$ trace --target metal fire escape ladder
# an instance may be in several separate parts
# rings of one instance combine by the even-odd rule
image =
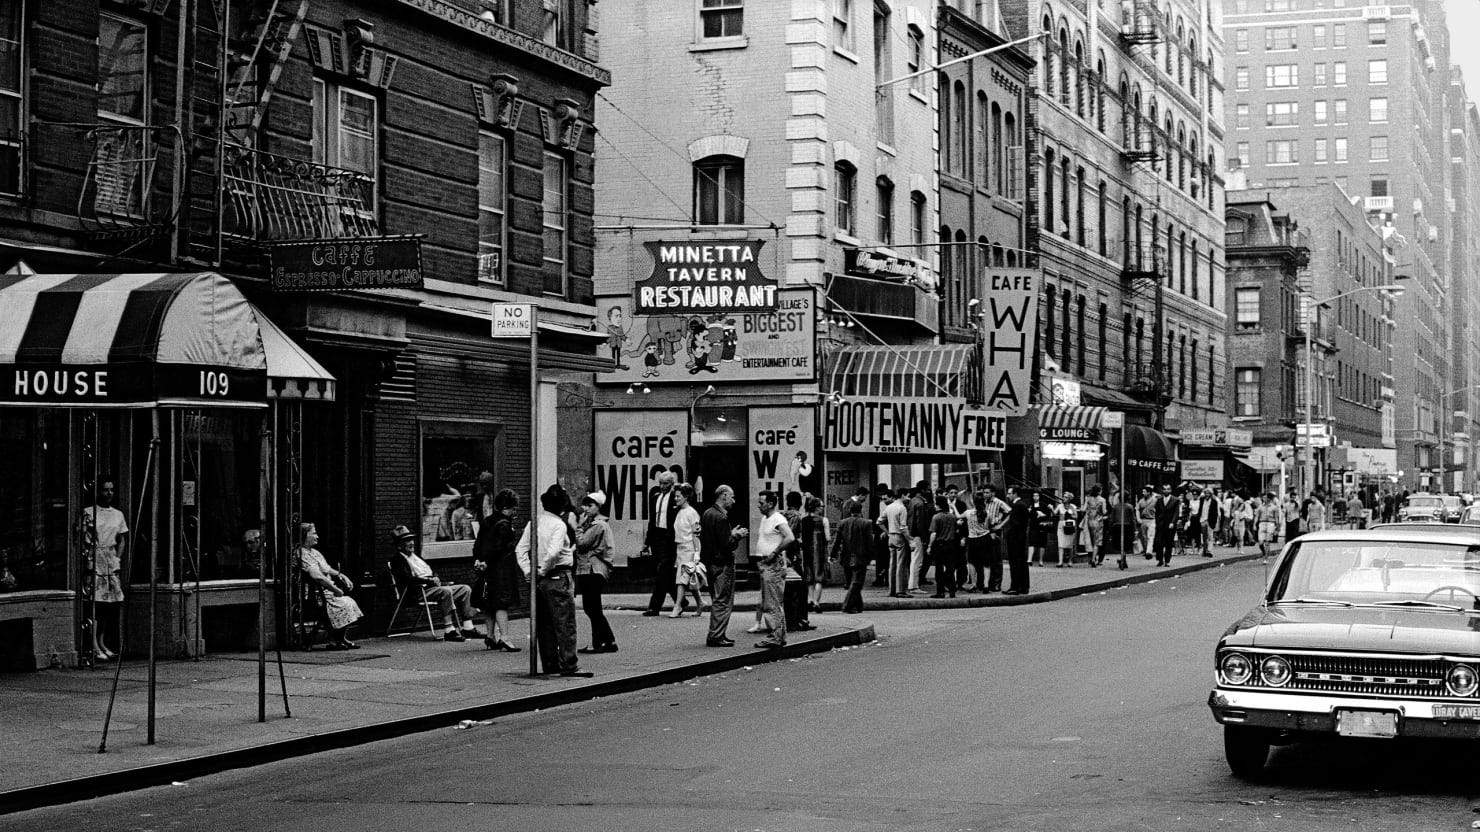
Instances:
[[[277,82],[301,30],[310,5],[309,0],[272,0],[266,14],[255,21],[255,29],[246,38],[253,43],[252,51],[234,70],[228,86],[228,116],[226,130],[229,137],[246,147],[251,145],[250,139],[260,127]]]
[[[177,79],[177,113],[184,133],[180,233],[178,255],[181,260],[216,268],[221,263],[222,163],[222,128],[224,122],[230,0],[181,0],[181,29],[189,35],[181,38],[180,75]]]

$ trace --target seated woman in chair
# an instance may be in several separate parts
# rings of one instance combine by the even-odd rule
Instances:
[[[298,530],[300,542],[296,549],[296,556],[299,567],[304,573],[311,589],[317,589],[323,601],[323,610],[330,637],[328,648],[334,650],[357,649],[358,645],[347,638],[347,629],[363,617],[359,605],[347,594],[354,589],[354,584],[347,576],[333,568],[315,547],[320,540],[313,523],[301,523]]]

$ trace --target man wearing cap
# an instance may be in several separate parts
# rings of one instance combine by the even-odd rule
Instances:
[[[409,588],[420,587],[424,589],[427,599],[438,604],[447,625],[444,640],[461,643],[469,638],[484,638],[472,623],[477,614],[471,604],[471,588],[464,584],[442,584],[431,568],[415,551],[416,534],[404,525],[397,525],[391,534],[397,546],[397,555],[390,559],[391,568],[398,585]]]

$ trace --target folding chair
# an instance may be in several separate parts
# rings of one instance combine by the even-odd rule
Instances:
[[[391,561],[386,561],[386,567],[390,576],[391,586],[396,599],[396,604],[387,624],[386,637],[394,637],[398,635],[410,635],[411,631],[404,633],[392,633],[403,606],[412,592],[413,587],[402,586],[398,580],[395,571],[391,566]],[[413,588],[419,593],[421,606],[425,614],[429,632],[434,639],[440,639],[435,626],[435,621],[425,586],[418,584]],[[456,610],[454,610],[452,624],[461,628],[461,623],[458,619]]]

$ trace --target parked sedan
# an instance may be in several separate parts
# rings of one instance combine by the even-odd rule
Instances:
[[[1480,739],[1480,529],[1438,526],[1317,532],[1301,536],[1282,550],[1261,603],[1226,630],[1214,653],[1215,686],[1208,701],[1214,717],[1224,728],[1225,755],[1233,773],[1241,777],[1256,777],[1263,773],[1271,746],[1322,735],[1384,739],[1403,737]]]
[[[1414,494],[1409,497],[1407,504],[1399,509],[1397,520],[1407,522],[1458,522],[1463,507],[1458,496],[1451,495],[1425,494]]]

